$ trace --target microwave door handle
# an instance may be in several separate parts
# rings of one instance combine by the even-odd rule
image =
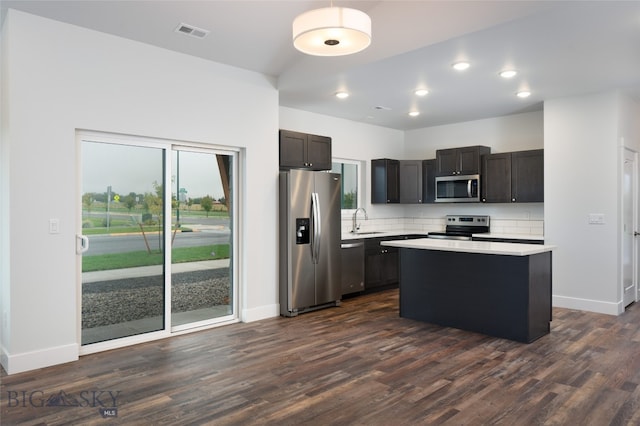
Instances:
[[[473,197],[472,196],[472,179],[469,179],[467,183],[467,193],[469,198]]]

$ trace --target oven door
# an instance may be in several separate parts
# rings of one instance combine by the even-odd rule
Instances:
[[[480,202],[479,189],[479,184],[480,180],[479,175],[462,175],[460,176],[443,176],[435,178],[436,190],[435,202]]]

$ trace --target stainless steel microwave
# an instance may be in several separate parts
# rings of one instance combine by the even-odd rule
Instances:
[[[480,177],[477,173],[476,175],[465,175],[445,176],[435,177],[435,184],[436,188],[435,193],[435,202],[480,202]]]

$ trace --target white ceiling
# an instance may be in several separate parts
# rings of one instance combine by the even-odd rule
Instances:
[[[56,1],[3,0],[2,9],[12,8],[214,61],[267,74],[276,78],[280,96],[280,105],[382,126],[405,130],[504,115],[541,109],[543,100],[620,88],[640,101],[640,1],[334,1],[334,6],[352,7],[368,13],[372,20],[373,42],[367,50],[353,55],[338,57],[314,57],[298,52],[291,43],[291,23],[298,13],[330,5],[330,1],[210,1],[167,0],[145,1]],[[181,22],[211,31],[205,39],[196,39],[174,31]],[[500,79],[497,72],[506,67],[515,67],[520,73],[512,80]],[[450,64],[460,59],[471,61],[471,68],[462,73],[453,71]],[[527,88],[533,93],[528,99],[516,98],[515,91]],[[412,91],[423,86],[431,91],[425,98],[418,98]],[[352,95],[344,101],[332,96],[339,90],[348,90]],[[407,113],[414,108],[422,113],[418,117],[410,118]]]

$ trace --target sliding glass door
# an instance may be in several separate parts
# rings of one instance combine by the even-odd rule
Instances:
[[[85,141],[82,145],[82,230],[84,250],[82,254],[82,345],[165,329],[164,222],[164,178],[165,174],[164,163],[165,150],[160,148]]]
[[[232,206],[233,156],[208,150],[180,147],[173,150],[172,198],[172,228],[171,324],[174,330],[178,330],[208,323],[233,315],[232,256]]]
[[[231,321],[237,318],[234,264],[234,213],[236,152],[181,145],[164,141],[120,137],[112,139],[91,134],[91,138],[80,135],[82,228],[79,234],[77,251],[81,254],[81,342],[83,346],[157,332],[165,334]],[[132,343],[145,340],[141,337],[133,339]]]

